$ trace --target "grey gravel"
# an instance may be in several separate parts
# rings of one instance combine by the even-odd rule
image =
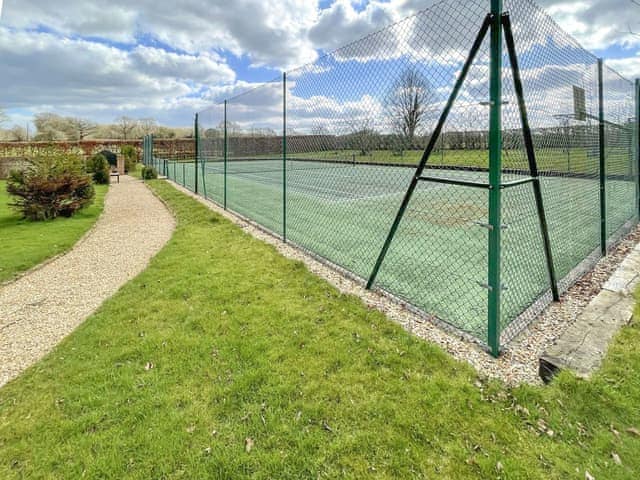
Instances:
[[[124,284],[146,268],[149,261],[169,240],[175,227],[175,220],[166,208],[141,181],[123,175],[118,183],[111,185],[106,196],[104,210],[94,226],[69,252],[20,277],[15,281],[0,287],[0,387],[46,354],[61,340],[71,332]]]
[[[437,320],[419,313],[383,292],[366,290],[361,281],[351,278],[348,273],[322,263],[300,249],[285,243],[271,234],[206,200],[175,183],[170,182],[181,191],[234,222],[251,235],[272,245],[285,257],[302,261],[311,272],[326,280],[342,292],[360,297],[367,306],[378,310],[416,336],[438,345],[458,360],[468,363],[474,367],[480,377],[500,379],[511,387],[522,383],[542,384],[538,374],[539,357],[575,321],[578,315],[602,288],[604,284],[640,239],[640,226],[625,237],[603,258],[596,264],[595,268],[584,275],[562,296],[559,302],[553,303],[534,319],[529,326],[504,347],[501,356],[497,359],[490,356],[479,344],[475,343],[467,336],[447,327]]]

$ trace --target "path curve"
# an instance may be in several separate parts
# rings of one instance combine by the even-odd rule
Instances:
[[[61,340],[70,333],[124,284],[144,270],[150,260],[169,240],[175,227],[175,220],[165,206],[141,181],[128,176],[122,176],[119,183],[111,184],[105,200],[104,211],[88,234],[67,253],[17,279],[14,283],[0,287],[0,387],[48,353]]]

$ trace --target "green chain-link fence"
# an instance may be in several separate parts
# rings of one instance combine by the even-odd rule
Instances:
[[[587,269],[638,221],[638,88],[599,61],[562,30],[543,11],[528,0],[448,0],[335,51],[314,62],[196,114],[194,139],[161,142],[145,137],[145,160],[162,174],[367,283],[370,288],[380,288],[438,320],[467,333],[489,346],[494,354]]]

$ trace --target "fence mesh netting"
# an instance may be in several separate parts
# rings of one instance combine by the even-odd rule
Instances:
[[[320,59],[200,112],[195,139],[168,141],[145,139],[145,161],[179,184],[197,192],[292,243],[362,279],[370,277],[411,180],[488,12],[488,0],[446,1],[326,55]],[[600,183],[603,178],[606,195],[606,237],[610,246],[637,222],[638,193],[636,97],[635,86],[607,67],[603,71],[605,169],[600,169],[598,60],[558,27],[549,16],[528,0],[509,0],[504,3],[511,20],[548,225],[553,265],[562,290],[568,287],[599,258],[601,239]],[[489,181],[489,68],[491,55],[488,34],[483,40],[429,158],[425,175],[434,180],[419,182],[376,277],[375,286],[486,343],[488,331],[488,235],[489,189],[477,187]],[[530,182],[502,190],[502,298],[500,324],[503,343],[508,341],[552,299],[539,213]],[[505,44],[503,57],[502,182],[511,182],[531,176],[512,71]]]

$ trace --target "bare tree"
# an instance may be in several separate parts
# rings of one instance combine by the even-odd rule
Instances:
[[[312,126],[311,131],[311,135],[308,139],[308,141],[313,143],[314,147],[320,150],[320,151],[337,150],[337,145],[336,136],[332,135],[328,127],[325,124],[319,123]]]
[[[111,124],[98,124],[93,134],[93,137],[99,139],[113,139],[118,137],[119,133],[117,130],[115,125]]]
[[[79,118],[68,118],[68,124],[69,138],[81,141],[96,131],[97,125],[93,122],[87,119]]]
[[[400,138],[403,145],[411,148],[424,116],[426,108],[430,102],[432,94],[430,86],[426,78],[417,70],[410,67],[403,71],[393,84],[385,99],[385,105],[391,120],[391,124],[394,131]]]
[[[9,134],[11,141],[22,142],[27,140],[27,132],[25,128],[21,126],[17,125],[15,125],[9,130]]]
[[[177,136],[176,130],[168,127],[160,126],[159,126],[155,132],[154,135],[158,137],[159,138],[176,138]]]
[[[68,135],[68,120],[61,116],[54,113],[46,112],[35,114],[33,121],[37,131],[34,139],[40,141],[49,141],[64,140]]]
[[[122,139],[127,140],[135,129],[139,123],[134,119],[126,116],[122,116],[116,119],[116,127],[118,132],[122,138]]]
[[[372,119],[367,117],[368,118],[353,118],[347,121],[351,130],[348,136],[351,141],[352,147],[357,150],[361,156],[368,155],[370,151],[374,148],[375,139],[378,135],[374,129]]]
[[[137,121],[142,135],[155,134],[158,129],[158,125],[157,121],[153,118],[144,118]]]
[[[0,126],[1,126],[8,121],[9,118],[8,117],[2,108],[0,108]]]

